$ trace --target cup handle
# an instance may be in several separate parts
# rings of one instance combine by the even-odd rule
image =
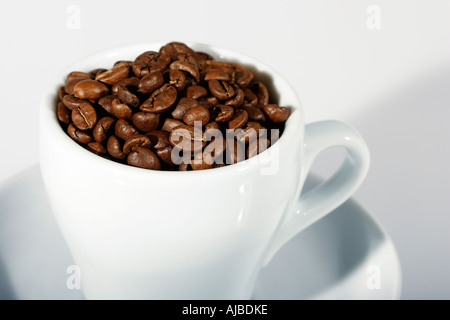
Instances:
[[[322,121],[305,125],[304,156],[305,165],[301,174],[301,178],[295,199],[299,199],[293,205],[285,217],[264,261],[264,267],[280,248],[297,234],[332,211],[344,202],[352,195],[362,182],[368,171],[370,160],[368,148],[358,131],[347,124],[337,121]],[[326,149],[334,146],[344,147],[347,152],[344,162],[333,176],[312,190],[300,196],[305,179],[318,155]]]

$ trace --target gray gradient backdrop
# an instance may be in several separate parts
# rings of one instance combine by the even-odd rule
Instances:
[[[372,153],[372,165],[368,177],[354,197],[384,225],[398,249],[403,271],[403,299],[450,299],[450,237],[448,232],[450,225],[450,128],[450,1],[369,1],[365,0],[327,1],[229,1],[66,1],[29,1],[3,1],[0,5],[0,28],[2,42],[0,65],[1,114],[0,131],[1,160],[0,183],[38,162],[37,129],[38,106],[42,91],[51,76],[75,60],[99,50],[114,46],[141,41],[170,40],[203,42],[235,49],[266,62],[284,75],[298,91],[304,105],[307,122],[333,118],[349,122],[358,128],[366,139]],[[314,167],[314,172],[323,177],[330,175],[342,158],[342,150],[326,151]],[[371,4],[380,8],[380,29],[371,30],[366,26],[371,14],[366,11]],[[73,4],[80,13],[80,28],[71,28],[68,10]]]

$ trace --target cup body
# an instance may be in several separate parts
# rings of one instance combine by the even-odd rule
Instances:
[[[217,59],[238,62],[250,67],[257,77],[270,82],[279,104],[291,108],[291,115],[279,140],[271,147],[254,158],[229,166],[201,171],[177,172],[154,171],[123,165],[94,155],[75,143],[60,127],[55,112],[58,87],[62,85],[66,74],[72,70],[87,71],[100,67],[108,68],[117,60],[133,59],[142,52],[159,49],[163,43],[143,43],[113,49],[95,54],[71,66],[54,79],[42,101],[40,113],[40,161],[42,174],[55,217],[77,265],[81,271],[81,283],[86,297],[94,299],[249,299],[259,270],[284,216],[294,201],[303,172],[303,152],[304,124],[300,101],[291,86],[276,72],[261,62],[236,52],[212,46],[188,43],[192,48],[210,53]]]

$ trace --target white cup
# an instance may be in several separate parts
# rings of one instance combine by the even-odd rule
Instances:
[[[194,49],[211,53],[215,58],[238,62],[248,66],[259,76],[272,83],[279,105],[291,107],[291,113],[280,139],[267,150],[249,160],[224,167],[200,171],[174,172],[148,170],[120,164],[95,155],[78,145],[61,129],[56,114],[57,88],[62,85],[67,73],[74,70],[85,71],[100,67],[108,68],[117,60],[131,60],[144,51],[159,49],[164,43],[143,43],[115,48],[92,55],[74,64],[54,79],[43,98],[40,113],[40,161],[42,174],[55,217],[76,263],[80,267],[82,288],[87,299],[249,299],[259,271],[271,258],[279,248],[295,235],[330,212],[349,198],[365,177],[369,164],[369,154],[366,145],[358,132],[346,124],[335,121],[326,121],[305,125],[301,104],[293,88],[273,69],[256,60],[233,51],[213,46],[188,43]],[[343,146],[347,152],[346,160],[336,174],[317,188],[300,197],[302,186],[316,156],[325,148]]]

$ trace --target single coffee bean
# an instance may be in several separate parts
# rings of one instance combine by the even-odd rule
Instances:
[[[141,147],[137,147],[132,151],[130,152],[127,158],[127,163],[130,165],[142,168],[157,170],[161,170],[161,165],[157,155],[150,150],[146,148]]]
[[[229,99],[233,97],[235,93],[233,88],[228,82],[215,80],[212,80],[208,82],[209,89],[213,95],[217,98],[221,100],[225,100]]]
[[[141,131],[145,133],[149,132],[158,128],[160,118],[160,114],[151,113],[147,112],[138,112],[132,115],[132,122],[135,127]]]
[[[183,91],[186,85],[186,78],[185,74],[181,71],[176,69],[172,69],[167,71],[166,71],[164,75],[168,78],[166,82],[167,82],[171,85],[176,86],[174,87],[178,90],[176,91],[179,92]]]
[[[169,109],[175,102],[177,98],[177,91],[172,85],[165,84],[160,88],[154,91],[151,95],[140,107],[141,111],[159,113],[163,112]]]
[[[209,97],[204,97],[200,98],[197,100],[199,105],[201,105],[209,109],[219,104],[219,102],[217,98],[213,96]]]
[[[70,95],[74,95],[74,88],[77,83],[84,80],[88,79],[90,78],[82,77],[74,77],[76,78],[72,78],[66,82],[64,89],[66,93]]]
[[[195,122],[201,122],[202,127],[203,126],[207,124],[209,122],[210,116],[208,109],[203,106],[198,106],[191,108],[187,111],[183,117],[183,121],[188,125],[192,125],[191,126],[195,124]]]
[[[78,107],[83,104],[88,103],[87,101],[76,98],[73,96],[69,95],[65,95],[62,101],[66,107],[70,110],[72,110]]]
[[[214,109],[220,111],[215,119],[216,122],[224,122],[229,121],[232,117],[234,113],[234,108],[230,106],[221,105],[217,105]]]
[[[91,136],[85,132],[81,131],[72,124],[69,124],[67,131],[69,136],[74,140],[79,143],[82,144],[86,144],[90,142],[91,142]]]
[[[254,92],[247,88],[245,88],[243,89],[244,95],[244,100],[242,106],[249,107],[256,107],[258,102],[258,99]]]
[[[246,67],[242,66],[243,65],[234,64],[235,72],[232,73],[232,82],[236,82],[239,86],[244,87],[244,88],[248,86],[253,79],[254,77],[253,73],[249,71]]]
[[[228,72],[232,72],[235,71],[234,65],[231,63],[226,62],[222,61],[210,60],[202,60],[201,62],[200,60],[198,66],[201,71],[213,69],[216,69]]]
[[[170,69],[181,70],[187,72],[198,82],[200,81],[200,74],[198,68],[194,65],[187,62],[181,61],[175,61],[170,64]]]
[[[179,126],[184,125],[184,123],[180,121],[174,119],[168,118],[167,118],[164,123],[161,129],[162,130],[169,132],[172,132],[175,128]]]
[[[107,69],[101,68],[97,68],[92,70],[88,73],[90,74],[92,79],[96,79],[94,78],[99,74],[104,72],[108,70]]]
[[[75,85],[74,90],[74,94],[76,98],[83,99],[98,99],[108,94],[109,90],[107,86],[99,81],[93,80],[82,80]]]
[[[260,108],[247,106],[242,106],[241,109],[246,111],[248,115],[248,119],[254,121],[266,122],[265,121],[265,117],[263,112]]]
[[[111,131],[112,128],[114,128],[115,120],[111,117],[106,116],[106,117],[101,118],[97,123],[93,130],[93,136],[95,141],[100,143],[107,139],[108,136]]]
[[[259,140],[254,140],[254,141],[250,143],[247,152],[247,158],[250,158],[262,152],[267,149],[270,145],[270,141],[267,139],[257,139]]]
[[[212,157],[210,153],[206,153],[198,152],[194,157],[190,164],[193,170],[203,170],[212,168],[214,163],[214,159]]]
[[[186,44],[178,42],[171,42],[161,47],[160,52],[169,55],[173,60],[177,60],[178,55],[181,54],[187,53],[188,54],[195,54],[195,51],[188,47]]]
[[[113,94],[117,94],[119,89],[119,87],[134,88],[138,89],[139,83],[140,83],[138,78],[134,77],[129,77],[131,78],[126,78],[121,80],[117,82],[112,86],[112,90],[111,90]]]
[[[139,100],[137,96],[131,92],[130,91],[127,87],[123,86],[119,86],[117,91],[117,95],[121,101],[125,103],[130,106],[134,107],[138,107],[139,105]]]
[[[114,136],[110,136],[107,142],[107,150],[110,155],[115,158],[121,160],[125,158],[125,153],[124,155],[123,150],[121,144],[117,138],[117,137],[113,135]]]
[[[261,106],[263,110],[270,119],[271,120],[275,123],[281,123],[285,121],[286,121],[290,114],[290,110],[288,108],[284,107],[280,107],[274,104],[270,104],[268,105]]]
[[[152,144],[148,136],[136,134],[127,139],[124,144],[123,149],[123,153],[127,154],[136,149],[137,147],[150,148]]]
[[[130,64],[127,62],[120,62],[116,64],[115,64],[113,68],[107,71],[100,73],[96,74],[95,80],[100,81],[107,84],[112,85],[119,81],[128,77],[130,69]]]
[[[66,79],[66,82],[74,78],[81,77],[87,78],[88,79],[92,79],[92,75],[88,73],[78,71],[74,71],[70,73],[69,73]]]
[[[61,86],[58,90],[58,97],[60,101],[61,99],[61,102],[66,94],[67,94],[64,89],[64,86]]]
[[[218,125],[217,122],[214,121],[209,123],[205,126],[205,131],[212,130],[220,130]]]
[[[164,83],[164,79],[163,75],[161,71],[156,71],[151,73],[150,73],[143,77],[140,81],[138,87],[140,92],[145,94],[149,94],[161,87]]]
[[[206,96],[207,95],[207,91],[204,87],[197,85],[194,85],[187,87],[186,96],[194,99],[198,99]]]
[[[183,119],[183,117],[188,110],[194,107],[198,106],[198,101],[192,98],[185,97],[180,99],[176,107],[172,113],[172,117],[175,119]]]
[[[198,61],[199,61],[196,56],[194,52],[194,54],[188,53],[179,53],[173,61],[179,61],[186,62],[193,65],[197,68],[198,68]]]
[[[66,124],[69,124],[71,119],[71,114],[69,109],[65,106],[63,102],[59,102],[57,106],[57,116],[60,121]]]
[[[239,107],[243,104],[244,100],[244,92],[240,87],[236,88],[236,94],[233,98],[229,99],[223,103],[226,105],[237,107]]]
[[[132,116],[132,110],[127,104],[122,102],[118,99],[117,98],[112,101],[112,114],[115,116],[120,119],[124,119],[131,120]]]
[[[97,122],[97,115],[95,109],[88,103],[84,103],[73,109],[71,116],[73,123],[77,128],[84,131],[88,130],[93,129]]]
[[[150,139],[152,144],[155,149],[164,148],[170,145],[169,138],[169,133],[165,131],[159,130],[154,130],[150,132],[145,135]]]
[[[138,132],[135,127],[134,127],[127,121],[123,119],[119,119],[116,123],[115,128],[115,135],[125,141],[133,135],[138,134]]]
[[[107,151],[106,149],[101,143],[97,142],[90,142],[89,144],[88,142],[87,149],[90,151],[98,155],[106,155]]]
[[[205,70],[203,76],[204,81],[217,80],[225,81],[229,82],[231,79],[229,72],[224,71],[219,69],[212,69],[210,70]]]
[[[132,65],[132,69],[135,75],[140,78],[152,72],[157,71],[161,71],[165,69],[169,64],[171,59],[169,55],[163,53],[159,53],[152,51],[147,51],[138,56],[134,61]]]
[[[230,120],[228,124],[228,128],[234,130],[241,128],[243,128],[247,123],[248,119],[248,115],[246,111],[241,109],[238,109],[235,113],[232,119]]]
[[[181,125],[176,128],[170,133],[169,140],[170,144],[174,147],[180,150],[186,151],[187,153],[189,149],[192,152],[196,152],[201,150],[205,147],[206,143],[203,137],[203,132],[199,128],[195,128],[192,126],[185,125]]]
[[[269,95],[267,87],[261,82],[256,82],[251,86],[251,90],[256,94],[257,98],[257,106],[259,107],[269,104]]]
[[[237,135],[237,140],[242,143],[249,143],[255,140],[259,137],[260,137],[262,132],[266,132],[264,130],[265,128],[258,123],[260,122],[250,121],[247,124],[247,126],[242,132]],[[266,133],[262,135],[266,136]],[[264,131],[259,131],[262,130]]]
[[[170,145],[167,146],[163,148],[160,148],[156,149],[156,152],[160,159],[164,161],[167,165],[172,166],[174,166],[175,165],[172,160],[172,153],[173,147]]]
[[[195,51],[195,56],[197,60],[198,61],[207,60],[211,60],[215,59],[209,54],[204,52],[201,52],[197,51],[196,53]]]
[[[98,100],[98,104],[105,109],[108,113],[113,114],[113,110],[112,105],[113,100],[117,99],[117,96],[113,95],[108,95],[103,97]]]

